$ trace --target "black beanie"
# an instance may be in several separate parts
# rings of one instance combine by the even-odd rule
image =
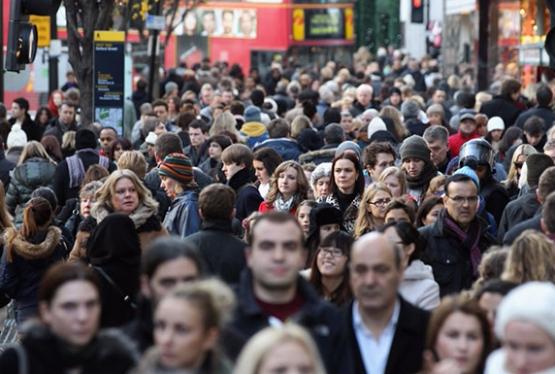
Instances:
[[[400,150],[401,161],[402,161],[408,158],[416,158],[424,161],[427,163],[431,162],[431,152],[428,147],[424,139],[420,136],[416,135],[412,135],[404,140],[401,145]]]
[[[527,171],[527,183],[529,187],[535,187],[538,185],[540,177],[544,170],[549,167],[554,166],[554,162],[548,155],[541,153],[535,153],[530,155],[529,155],[526,161]]]
[[[81,129],[76,132],[75,139],[75,146],[76,150],[88,148],[96,149],[97,145],[97,138],[95,134],[92,130],[86,129]]]

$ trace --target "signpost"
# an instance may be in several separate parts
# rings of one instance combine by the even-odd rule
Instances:
[[[116,129],[119,135],[123,135],[124,78],[125,52],[124,48],[125,32],[109,31],[94,31],[94,66],[93,70],[94,84],[93,106],[94,110],[94,121],[100,123],[104,126],[110,126]]]

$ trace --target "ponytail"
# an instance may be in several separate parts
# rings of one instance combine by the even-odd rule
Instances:
[[[52,215],[52,208],[49,202],[45,199],[41,197],[37,197],[30,200],[25,207],[23,211],[23,223],[20,230],[21,235],[25,238],[33,237],[42,228],[46,226],[50,223]]]

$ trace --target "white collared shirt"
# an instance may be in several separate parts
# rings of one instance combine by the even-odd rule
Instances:
[[[365,325],[359,311],[359,305],[356,300],[353,304],[353,326],[363,363],[367,374],[383,374],[385,371],[400,312],[400,302],[397,300],[390,320],[381,334],[377,339]]]

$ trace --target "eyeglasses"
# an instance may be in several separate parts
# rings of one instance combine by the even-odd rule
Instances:
[[[385,199],[380,199],[373,202],[369,202],[369,204],[379,206],[384,206],[390,203],[391,201],[391,199],[389,198],[383,198]]]
[[[479,197],[477,196],[471,196],[467,197],[461,196],[456,196],[452,197],[447,195],[450,199],[454,201],[457,205],[461,205],[465,203],[466,202],[469,204],[476,204],[478,201]]]
[[[327,248],[320,248],[320,253],[324,256],[329,255],[333,257],[339,257],[344,255],[342,251],[340,249],[336,248],[331,248],[325,247]]]
[[[522,162],[513,162],[513,166],[514,164],[515,168],[520,169],[522,169],[524,163]]]

